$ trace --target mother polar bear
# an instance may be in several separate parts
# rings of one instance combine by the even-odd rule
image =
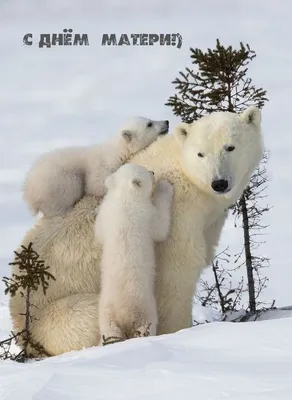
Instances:
[[[174,187],[173,217],[171,230],[167,241],[156,246],[157,268],[156,296],[158,311],[158,334],[170,333],[192,326],[192,300],[196,284],[203,269],[212,261],[227,214],[227,208],[238,200],[249,181],[251,175],[260,162],[263,149],[261,133],[261,112],[255,107],[250,107],[240,114],[218,112],[205,116],[190,124],[182,123],[175,128],[174,134],[160,138],[131,159],[131,162],[142,165],[155,172],[155,177],[168,179]],[[33,321],[31,325],[31,335],[33,340],[42,346],[48,355],[56,355],[69,351],[97,345],[100,341],[98,322],[98,304],[100,288],[100,265],[101,248],[93,242],[95,212],[99,199],[88,196],[82,198],[68,215],[49,218],[42,217],[25,236],[21,244],[26,246],[33,241],[33,246],[57,280],[51,281],[45,296],[41,289],[31,294]],[[14,330],[21,331],[24,327],[24,299],[18,294],[10,299],[10,309]],[[16,266],[13,272],[17,272]]]

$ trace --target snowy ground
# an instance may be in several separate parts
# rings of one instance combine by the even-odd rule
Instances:
[[[150,338],[136,339],[102,348],[86,349],[80,352],[73,352],[39,362],[23,365],[6,362],[0,363],[0,394],[4,400],[44,400],[48,399],[69,400],[79,399],[94,400],[100,399],[107,400],[125,399],[142,400],[171,400],[184,399],[217,400],[221,399],[248,400],[290,400],[292,389],[292,365],[291,361],[292,355],[291,332],[292,316],[286,318],[257,322],[239,323],[214,323],[203,325],[171,335]]]
[[[286,0],[233,1],[153,0],[142,2],[132,0],[99,2],[92,0],[1,0],[0,5],[0,83],[0,277],[9,274],[8,262],[12,260],[14,250],[33,220],[20,197],[20,187],[27,169],[40,153],[58,146],[94,143],[114,134],[128,115],[142,115],[158,119],[169,119],[172,126],[179,121],[163,103],[175,92],[171,82],[185,66],[189,66],[189,47],[212,48],[217,37],[224,44],[237,46],[241,40],[257,51],[257,57],[248,71],[255,85],[267,89],[270,101],[264,109],[263,128],[267,146],[271,152],[268,170],[270,179],[268,201],[273,207],[265,221],[270,225],[266,244],[262,248],[262,253],[271,258],[271,268],[267,271],[270,281],[262,299],[270,302],[275,299],[278,306],[291,304],[291,258],[289,252],[292,241],[292,229],[289,220],[292,193],[291,166],[290,102],[292,59],[290,49],[292,40],[291,17],[292,6]],[[242,324],[212,323],[173,335],[152,339],[141,339],[100,349],[91,349],[31,365],[0,364],[0,398],[11,400],[81,399],[175,399],[180,398],[253,400],[291,399],[291,319],[289,311],[277,314],[280,319]],[[183,48],[156,46],[150,47],[104,47],[100,44],[103,33],[180,33],[183,38]],[[34,46],[22,46],[23,35],[32,32],[37,39],[41,33],[61,32],[65,28],[72,28],[75,33],[88,33],[90,45],[86,47],[38,48],[36,39]],[[226,224],[220,248],[230,245],[234,253],[240,248],[240,230],[234,228],[232,218]],[[11,328],[7,306],[7,299],[3,296],[0,283],[0,338],[6,337]]]

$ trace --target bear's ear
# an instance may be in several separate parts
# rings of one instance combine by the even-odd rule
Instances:
[[[123,130],[121,134],[123,138],[126,142],[131,142],[133,138],[133,132],[132,132],[128,130]]]
[[[182,122],[174,128],[174,135],[177,140],[181,143],[183,143],[186,139],[188,135],[189,129],[190,124],[189,124]]]
[[[261,123],[261,113],[260,109],[254,106],[249,106],[245,111],[241,113],[241,119],[247,123],[252,124],[259,127]]]
[[[139,187],[138,188],[142,187],[142,181],[136,178],[135,177],[132,181],[132,185],[135,187]]]
[[[113,188],[113,187],[115,183],[115,177],[113,173],[112,175],[108,176],[105,180],[105,185],[107,189],[109,189]]]

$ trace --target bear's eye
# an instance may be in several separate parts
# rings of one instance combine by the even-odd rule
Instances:
[[[152,122],[148,122],[147,127],[152,127],[153,123]]]
[[[226,149],[227,152],[232,152],[235,148],[235,146],[228,146]]]
[[[204,154],[200,152],[196,155],[199,155],[197,156],[203,158],[204,156]]]

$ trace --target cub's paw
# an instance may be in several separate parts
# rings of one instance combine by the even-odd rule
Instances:
[[[126,340],[126,339],[122,337],[113,336],[107,337],[104,336],[106,335],[102,335],[99,345],[100,346],[105,346],[107,345],[116,343],[121,342]]]
[[[134,332],[134,338],[143,337],[147,337],[152,335],[151,328],[151,323],[148,323],[150,324],[140,326],[136,328],[136,330]]]
[[[172,197],[174,192],[173,185],[168,181],[164,179],[158,182],[156,186],[156,193],[159,194],[164,194],[170,196],[168,197]]]

